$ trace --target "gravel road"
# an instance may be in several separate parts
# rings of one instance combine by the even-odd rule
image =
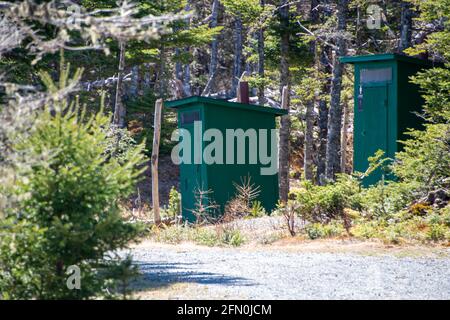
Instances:
[[[217,248],[152,245],[147,247],[138,247],[132,250],[132,255],[143,273],[141,281],[158,292],[175,284],[182,284],[187,288],[171,298],[206,299],[210,298],[227,299],[450,299],[450,257],[398,257],[385,255],[373,256],[349,253],[297,252],[269,249]]]

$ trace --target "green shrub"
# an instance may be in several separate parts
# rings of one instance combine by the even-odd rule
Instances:
[[[258,243],[265,245],[271,244],[281,239],[285,236],[285,233],[281,231],[277,232],[272,232],[262,235],[262,237],[258,239]]]
[[[221,245],[239,246],[244,243],[244,239],[239,229],[236,228],[230,225],[224,224],[226,225],[216,225],[214,229],[206,228],[198,228],[196,233],[194,241],[199,244],[210,246]]]
[[[425,219],[428,223],[432,225],[435,224],[444,224],[444,221],[443,216],[440,215],[436,213],[432,213],[434,214],[431,214]]]
[[[169,193],[169,203],[166,211],[167,211],[168,216],[172,218],[177,218],[181,213],[181,194],[174,188],[176,187],[172,187]]]
[[[164,227],[156,231],[157,235],[156,234],[156,239],[161,242],[173,244],[177,244],[190,239],[190,228],[184,225],[171,225],[173,226]]]
[[[34,158],[42,158],[41,162],[29,167],[20,167],[15,192],[23,196],[17,207],[10,210],[0,224],[0,298],[17,299],[65,299],[74,298],[78,299],[107,295],[107,287],[114,284],[114,279],[109,278],[107,271],[122,262],[108,259],[108,253],[127,246],[130,241],[137,239],[142,229],[140,225],[127,223],[122,220],[118,206],[119,200],[127,197],[133,190],[134,183],[143,170],[139,168],[143,163],[142,144],[122,151],[120,159],[108,155],[106,148],[108,137],[105,130],[109,125],[109,117],[100,113],[89,119],[82,118],[84,113],[61,102],[41,112],[37,117],[35,127],[29,137],[13,148],[25,150]],[[66,285],[66,270],[71,264],[81,268],[81,290],[69,290]]]
[[[245,241],[239,229],[237,229],[232,226],[219,224],[215,226],[205,227],[182,225],[174,225],[154,230],[153,236],[156,241],[173,244],[178,244],[184,241],[191,241],[199,245],[212,246],[218,246],[222,245],[233,246],[241,246]]]
[[[446,238],[446,234],[448,231],[448,230],[444,225],[438,224],[432,224],[426,235],[427,240],[436,241],[444,240]]]
[[[412,190],[415,194],[416,198],[427,195],[428,192],[440,189],[447,189],[450,185],[449,181],[450,173],[450,124],[427,124],[424,131],[412,131],[408,132],[411,139],[403,141],[404,149],[396,155],[397,160],[393,167],[393,171],[401,181],[408,183],[414,187]]]
[[[235,246],[235,247],[240,246],[244,243],[244,239],[239,229],[231,228],[224,228],[222,233],[221,234],[221,242],[224,244],[228,245]]]
[[[439,210],[440,215],[442,220],[442,223],[446,225],[445,226],[450,228],[450,204],[447,205],[447,206]]]
[[[137,144],[135,140],[131,136],[127,130],[125,129],[118,128],[114,126],[107,126],[106,132],[106,138],[103,142],[102,148],[104,149],[103,154],[107,160],[113,158],[117,160],[120,165],[125,164],[127,161],[128,153],[136,148]]]
[[[308,225],[305,230],[309,238],[313,240],[316,239],[324,237],[324,233],[323,230],[322,225],[318,223],[313,223],[315,224]]]
[[[44,296],[38,295],[37,289],[41,287],[41,282],[46,278],[54,274],[53,266],[49,262],[49,258],[45,251],[45,235],[46,229],[38,226],[23,219],[17,221],[14,217],[4,219],[0,219],[0,300],[5,299],[16,299],[39,298]]]
[[[252,202],[248,217],[253,218],[262,217],[266,215],[266,212],[260,201],[256,200],[254,201],[252,201]]]
[[[211,246],[215,246],[219,244],[220,240],[217,234],[217,232],[211,229],[205,228],[198,228],[194,233],[194,237],[193,239],[195,243],[202,245]]]
[[[345,230],[342,224],[334,222],[335,223],[324,224],[318,223],[308,224],[305,228],[306,233],[310,239],[329,238],[339,236],[344,234]]]
[[[378,223],[375,221],[369,221],[371,222],[360,223],[355,225],[351,230],[352,233],[355,237],[360,238],[369,239],[379,237]]]
[[[294,193],[294,200],[296,210],[300,216],[307,220],[315,222],[328,222],[335,218],[339,218],[343,216],[345,208],[359,209],[361,200],[359,199],[360,187],[359,183],[356,179],[348,175],[342,174],[337,176],[337,181],[323,186],[317,186],[308,181],[303,182],[303,188]]]
[[[387,229],[383,231],[382,236],[383,234],[382,238],[388,242],[394,244],[399,244],[403,242],[403,238],[402,235],[401,230],[397,225],[396,227],[388,228]]]
[[[388,181],[390,182],[381,182],[376,185],[366,189],[363,189],[361,195],[361,205],[362,209],[370,218],[375,217],[377,218],[382,217],[387,218],[397,213],[408,206],[408,205],[414,198],[414,192],[413,194],[414,185],[407,183]]]

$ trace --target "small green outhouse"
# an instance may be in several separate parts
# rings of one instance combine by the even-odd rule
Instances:
[[[276,117],[287,113],[286,110],[203,97],[195,96],[182,99],[165,102],[165,107],[177,109],[178,127],[178,137],[173,138],[179,142],[172,152],[172,159],[179,164],[180,172],[180,189],[182,200],[182,217],[190,222],[195,220],[194,210],[199,201],[208,201],[207,205],[214,201],[218,207],[218,212],[222,212],[227,202],[237,194],[235,185],[250,180],[252,184],[259,187],[260,192],[257,199],[268,212],[274,209],[278,201],[278,138],[276,128]],[[208,192],[207,197],[200,200],[199,192]]]
[[[421,111],[423,101],[417,85],[410,83],[410,77],[414,75],[419,71],[432,65],[429,61],[396,54],[379,54],[381,55],[349,56],[340,58],[342,63],[349,63],[354,65],[354,160],[353,166],[355,171],[365,172],[369,165],[368,158],[374,155],[377,150],[383,150],[388,158],[394,158],[396,152],[400,151],[401,145],[399,141],[407,138],[404,134],[408,128],[420,128],[421,122],[416,113]],[[364,186],[372,185],[381,179],[383,173],[379,169],[363,181]]]

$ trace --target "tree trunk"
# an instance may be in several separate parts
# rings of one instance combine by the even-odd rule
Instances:
[[[190,63],[188,62],[184,67],[182,71],[182,79],[185,97],[186,96],[188,97],[192,95],[191,91],[191,87],[190,83],[191,79],[190,68]],[[185,7],[185,11],[190,11],[191,7],[189,2],[188,0]],[[189,29],[190,22],[190,18],[186,18],[186,24]],[[183,50],[187,53],[191,52],[190,51],[190,48],[187,47]]]
[[[257,30],[258,40],[258,74],[260,78],[264,78],[265,70],[264,49],[264,30],[265,29],[261,28]],[[265,101],[265,96],[264,91],[265,89],[264,84],[260,84],[258,88],[258,102],[260,105],[264,105]],[[260,0],[260,4],[263,9],[265,4],[264,0]]]
[[[313,181],[313,160],[314,138],[314,108],[315,100],[307,102],[306,107],[306,116],[305,114],[306,122],[305,130],[304,153],[304,176],[306,180]],[[315,24],[319,22],[319,16],[317,8],[319,4],[319,0],[311,0],[310,18],[311,24]],[[316,57],[316,41],[310,41],[310,50],[312,55]]]
[[[305,114],[306,122],[305,134],[304,153],[304,175],[306,180],[313,181],[313,151],[314,139],[313,135],[314,125],[314,101],[309,101],[306,106],[306,116]]]
[[[356,12],[357,16],[355,32],[355,46],[356,54],[359,55],[361,54],[362,48],[363,47],[361,41],[362,41],[362,37],[361,26],[362,25],[361,20],[361,6],[360,4],[356,4]]]
[[[184,96],[188,97],[192,95],[191,92],[191,87],[190,82],[191,78],[190,71],[190,64],[189,62],[183,67],[182,67],[180,79],[182,81],[183,85],[184,92]],[[185,8],[186,12],[190,11],[191,7],[189,1],[187,1]],[[186,18],[186,23],[188,29],[190,25],[190,18]],[[183,50],[187,53],[191,52],[190,51],[190,48],[188,47],[187,47]]]
[[[335,57],[333,65],[333,76],[331,90],[331,99],[328,122],[328,131],[326,157],[326,173],[325,175],[328,180],[335,180],[335,174],[341,171],[340,162],[340,142],[342,114],[341,103],[342,78],[344,66],[340,63],[339,58],[340,56],[344,56],[346,52],[346,45],[344,33],[346,29],[346,16],[348,4],[348,0],[339,0],[338,4],[337,19],[338,17],[337,39],[336,44],[338,48]]]
[[[125,64],[125,45],[122,41],[119,43],[120,51],[119,55],[118,76],[117,83],[116,85],[115,104],[113,120],[113,124],[121,128],[125,127],[125,118],[126,112],[125,107],[123,103],[122,97],[123,93],[123,76]]]
[[[143,70],[145,66],[145,64],[141,64],[140,66],[139,64],[137,68],[138,72],[137,91],[137,95],[140,96],[142,96],[144,91],[145,85],[145,76],[143,72]]]
[[[231,97],[235,97],[237,93],[237,89],[242,72],[242,61],[243,39],[243,26],[241,17],[237,16],[235,22],[235,37],[234,39],[235,43],[234,54],[233,71],[233,75],[231,93]]]
[[[311,0],[310,17],[309,16],[311,23],[318,23],[319,21],[320,16],[319,13],[319,8],[320,0]]]
[[[319,185],[323,185],[325,182],[327,137],[328,133],[328,114],[329,114],[327,101],[324,97],[330,94],[332,69],[330,64],[331,48],[325,44],[321,46],[319,61],[319,71],[327,75],[328,75],[321,88],[321,93],[322,97],[319,101],[318,105],[319,111],[318,123],[319,129],[319,137],[318,160],[316,176],[316,179]],[[330,12],[322,9],[321,11],[327,19],[329,18]],[[320,4],[328,5],[328,1],[322,0]]]
[[[183,85],[185,93],[185,97],[186,95],[188,97],[192,95],[191,85],[190,83],[191,79],[190,64],[186,64],[184,68]],[[186,51],[189,51],[189,48],[186,48]]]
[[[160,67],[158,78],[159,86],[159,94],[160,98],[164,99],[166,94],[166,90],[167,86],[166,87],[165,62],[165,48],[163,42],[164,41],[161,41],[160,50],[160,63],[159,67]]]
[[[402,0],[401,7],[401,14],[400,31],[400,35],[399,52],[403,52],[403,51],[411,46],[412,32],[412,23],[413,13],[411,9],[411,3],[406,2]]]
[[[347,133],[349,122],[349,114],[348,105],[347,101],[343,101],[343,123],[341,139],[341,169],[343,173],[346,173],[347,155]]]
[[[282,108],[289,111],[289,64],[288,60],[289,48],[289,11],[288,0],[282,0],[280,9],[281,35],[281,42],[280,47],[281,51],[280,62],[280,91],[282,98]],[[290,137],[290,114],[281,116],[280,123],[279,157],[279,178],[280,198],[283,203],[287,203],[289,190],[289,159],[290,149],[289,151],[290,143],[289,144]]]
[[[218,64],[218,40],[216,35],[213,40],[211,44],[211,54],[209,72],[209,81],[208,79],[209,85],[208,92],[206,92],[206,87],[203,93],[207,95],[212,90],[213,86],[213,82],[216,72]],[[220,5],[219,0],[213,0],[211,12],[211,16],[210,27],[213,28],[217,27],[218,21],[219,7]]]
[[[152,204],[153,208],[154,220],[155,225],[159,225],[161,222],[159,203],[159,192],[158,169],[159,147],[160,141],[161,121],[162,99],[158,99],[155,104],[154,125],[154,130],[153,141],[151,162],[152,182]]]
[[[289,187],[289,168],[290,138],[290,114],[281,116],[280,123],[280,131],[279,154],[279,176],[280,194],[280,198],[283,203],[287,203],[288,199]],[[284,86],[282,90],[282,98],[281,105],[282,109],[289,110],[289,90],[288,86]]]
[[[183,81],[183,67],[181,61],[176,61],[175,68],[175,75],[177,80]],[[181,52],[180,48],[176,48],[175,51],[175,55],[178,59],[179,57]]]
[[[328,115],[328,108],[327,103],[325,99],[321,99],[319,102],[319,116],[318,120],[319,132],[319,139],[318,158],[318,162],[316,175],[316,179],[319,185],[324,185],[326,164],[326,155],[327,135],[328,129],[327,131]]]

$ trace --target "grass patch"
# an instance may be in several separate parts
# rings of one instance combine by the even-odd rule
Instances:
[[[213,247],[214,246],[232,246],[237,247],[242,245],[246,242],[240,230],[230,225],[224,224],[219,224],[214,226],[204,227],[192,227],[185,225],[176,225],[164,227],[157,229],[153,229],[150,236],[153,240],[164,243],[174,244],[178,244],[182,242],[193,242],[197,244]]]
[[[335,237],[342,236],[347,234],[342,224],[338,222],[333,222],[326,224],[316,223],[310,224],[305,227],[305,231],[308,238],[312,240],[322,238],[330,238]]]
[[[450,242],[450,228],[446,225],[444,217],[438,216],[421,217],[415,216],[404,220],[397,221],[393,219],[387,221],[382,219],[371,221],[364,220],[356,221],[351,229],[351,233],[357,238],[366,239],[380,239],[386,243],[395,244],[412,243],[416,242],[423,243],[431,243],[429,242],[441,243]]]

